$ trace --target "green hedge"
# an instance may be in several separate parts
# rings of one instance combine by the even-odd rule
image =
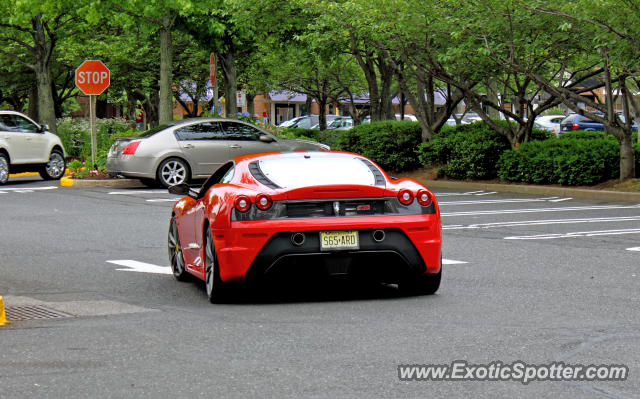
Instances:
[[[472,124],[443,128],[432,141],[420,144],[418,151],[420,162],[425,165],[442,165],[438,174],[459,179],[488,179],[497,177],[496,163],[503,152],[511,147],[506,138],[490,128],[483,121]]]
[[[360,154],[373,160],[385,170],[399,172],[415,169],[420,165],[416,149],[421,142],[421,129],[418,122],[406,121],[380,121],[356,126],[349,130],[333,131],[337,138],[337,145],[331,148]]]
[[[525,143],[517,150],[506,150],[498,162],[498,175],[502,180],[541,184],[559,184],[572,186],[581,185],[591,185],[607,180],[619,177],[619,143],[612,137],[604,138],[601,133],[599,138],[589,132],[588,139],[578,134],[559,140],[555,139]]]
[[[88,120],[80,119],[63,118],[57,120],[57,128],[58,134],[64,146],[68,156],[72,157],[85,159],[91,156],[90,124]],[[97,150],[105,150],[107,152],[113,141],[113,137],[119,135],[132,129],[132,125],[123,119],[98,119],[96,128],[97,144]],[[140,132],[131,131],[132,136]]]
[[[58,134],[65,148],[68,157],[77,158],[84,161],[91,159],[91,148],[90,127],[89,120],[81,119],[62,118],[57,120],[57,126]],[[116,137],[127,136],[134,136],[141,132],[133,129],[131,124],[123,119],[98,119],[96,129],[97,146],[96,151],[96,161],[98,169],[102,170],[106,169],[106,157],[109,149]]]

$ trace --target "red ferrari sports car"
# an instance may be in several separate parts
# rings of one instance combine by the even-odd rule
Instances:
[[[191,274],[206,282],[206,292],[211,302],[219,302],[226,298],[233,283],[254,281],[266,278],[298,277],[302,273],[313,277],[345,275],[397,284],[402,291],[418,294],[434,294],[439,287],[441,278],[441,219],[435,196],[424,186],[412,179],[390,177],[370,160],[359,155],[339,152],[290,152],[246,155],[234,158],[214,172],[198,191],[185,184],[170,187],[170,193],[186,195],[173,206],[168,237],[168,251],[173,274],[179,281]]]

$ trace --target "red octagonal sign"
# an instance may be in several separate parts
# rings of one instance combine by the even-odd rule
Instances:
[[[75,82],[77,87],[86,95],[100,95],[110,84],[110,71],[100,60],[86,60],[75,70]]]

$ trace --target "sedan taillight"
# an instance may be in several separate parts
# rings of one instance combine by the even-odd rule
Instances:
[[[122,155],[134,155],[137,149],[141,142],[139,141],[133,141],[124,147],[122,151]]]
[[[580,125],[576,123],[575,122],[572,126],[572,130],[578,130],[580,127]]]

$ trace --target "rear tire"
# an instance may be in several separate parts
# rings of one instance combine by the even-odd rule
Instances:
[[[225,303],[228,298],[228,288],[226,284],[220,280],[219,266],[212,236],[210,226],[206,226],[205,239],[205,266],[206,288],[207,295],[211,303]]]
[[[188,273],[186,272],[184,258],[180,241],[178,228],[175,216],[171,217],[168,235],[168,251],[171,268],[174,277],[179,281],[185,281],[188,277]]]
[[[0,185],[6,184],[9,179],[10,171],[10,166],[8,158],[5,154],[1,153],[0,154]]]
[[[190,179],[190,172],[188,164],[183,160],[179,158],[168,158],[161,163],[156,174],[157,180],[163,187],[167,188],[171,186],[183,183],[187,183]]]
[[[416,276],[407,279],[399,284],[400,292],[406,295],[432,295],[436,293],[440,285],[442,272],[442,268],[437,274],[435,274]]]
[[[58,180],[64,175],[66,166],[66,162],[62,153],[58,150],[53,150],[50,155],[49,161],[42,168],[39,172],[40,176],[45,180]]]

